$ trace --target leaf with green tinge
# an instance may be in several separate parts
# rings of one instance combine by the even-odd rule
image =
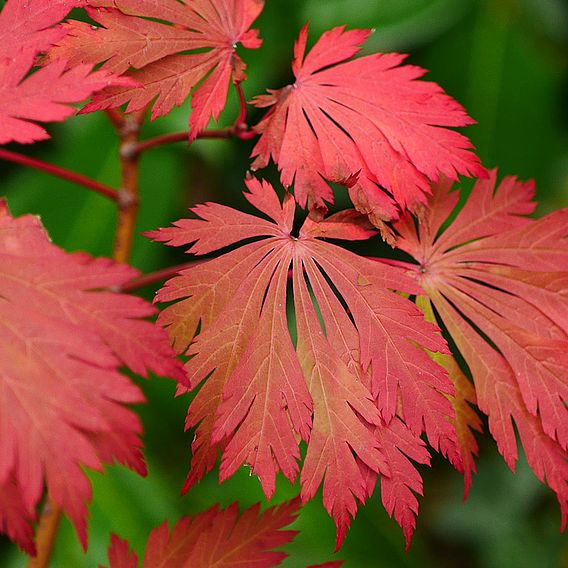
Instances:
[[[468,366],[474,381],[478,406],[489,418],[489,427],[507,464],[513,469],[518,456],[514,422],[531,468],[539,479],[546,482],[556,493],[561,507],[564,526],[568,512],[568,466],[566,449],[568,445],[568,306],[566,299],[568,292],[568,209],[560,210],[537,220],[527,217],[534,209],[534,183],[519,183],[515,178],[507,177],[496,187],[496,170],[489,179],[477,182],[467,202],[450,225],[441,232],[442,226],[456,206],[460,194],[451,191],[452,183],[445,180],[434,186],[430,206],[416,225],[410,217],[401,220],[396,228],[400,235],[399,246],[414,257],[419,265],[409,265],[409,270],[429,298]]]

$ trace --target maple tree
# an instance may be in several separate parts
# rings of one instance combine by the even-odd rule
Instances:
[[[70,518],[85,549],[87,545],[87,510],[92,490],[85,471],[118,462],[145,476],[140,419],[130,406],[145,401],[141,390],[122,368],[144,377],[150,372],[176,380],[178,395],[191,394],[185,427],[194,432],[190,467],[182,492],[196,486],[218,463],[221,482],[245,465],[258,478],[267,500],[275,495],[279,471],[293,484],[299,476],[299,498],[265,510],[215,507],[177,522],[170,532],[166,522],[150,533],[142,566],[277,566],[288,554],[279,549],[293,540],[295,513],[322,488],[323,505],[336,524],[336,550],[341,547],[355,512],[372,496],[379,480],[383,507],[400,525],[409,548],[423,487],[420,465],[430,465],[431,450],[442,454],[464,477],[466,495],[471,485],[484,413],[499,450],[512,470],[518,457],[515,428],[533,473],[558,495],[564,529],[568,512],[568,438],[567,209],[534,220],[534,184],[484,170],[467,137],[453,129],[474,123],[462,106],[397,53],[356,56],[370,32],[337,27],[323,34],[307,51],[308,27],[302,29],[294,47],[292,84],[252,98],[251,106],[267,110],[253,127],[247,121],[248,106],[242,88],[246,66],[236,48],[258,49],[262,43],[253,25],[265,7],[262,0],[7,0],[0,16],[0,144],[36,142],[50,137],[40,123],[64,120],[76,112],[75,104],[89,99],[80,112],[106,111],[120,141],[121,186],[118,190],[82,175],[1,147],[0,157],[78,183],[115,202],[118,215],[113,259],[66,252],[51,242],[37,216],[12,217],[4,200],[0,207],[0,530],[38,561],[36,566],[47,566],[62,512]],[[145,234],[155,241],[185,249],[199,260],[144,276],[128,264],[137,219],[139,156],[158,145],[202,137],[255,139],[250,166],[256,172],[275,162],[283,189],[248,173],[244,196],[257,215],[212,202],[191,207],[191,216]],[[188,131],[139,140],[146,111],[155,120],[192,97]],[[414,261],[366,257],[352,252],[345,243],[383,240]],[[111,568],[138,566],[138,555],[113,534],[108,556]],[[208,125],[225,107],[231,83],[235,88],[240,109],[232,126],[212,131]],[[333,183],[347,188],[353,208],[327,214],[334,201]],[[460,175],[477,178],[463,207],[452,187]],[[164,279],[156,297],[160,310],[131,292]],[[85,21],[65,19],[72,8],[84,8]]]

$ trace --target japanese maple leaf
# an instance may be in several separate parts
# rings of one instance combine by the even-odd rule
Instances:
[[[45,122],[62,121],[77,111],[69,104],[81,101],[87,98],[94,92],[110,85],[132,84],[131,81],[115,77],[104,71],[91,72],[91,65],[80,65],[67,70],[63,61],[55,62],[26,77],[34,61],[34,53],[21,51],[0,62],[0,144],[5,144],[9,142],[30,143],[49,138],[48,134],[43,127],[39,126],[35,121]]]
[[[18,524],[24,516],[33,517],[45,485],[54,503],[65,511],[76,526],[82,543],[86,544],[86,505],[92,494],[83,466],[100,470],[103,464],[117,461],[144,475],[145,467],[140,450],[140,421],[125,405],[144,401],[143,393],[118,369],[124,365],[142,376],[149,370],[176,378],[183,376],[165,335],[157,326],[143,319],[155,312],[143,299],[104,290],[125,283],[138,273],[134,270],[106,259],[93,259],[84,254],[68,254],[51,244],[38,219],[30,215],[13,219],[2,200],[0,204],[0,471],[0,527],[28,550],[27,537]],[[6,502],[11,509],[21,510],[20,521],[6,509]]]
[[[181,518],[170,533],[167,522],[152,531],[147,544],[142,568],[228,568],[240,566],[255,568],[267,568],[278,565],[289,555],[272,549],[281,547],[292,541],[297,531],[281,530],[294,521],[298,505],[298,500],[293,500],[276,507],[272,507],[259,514],[258,504],[246,510],[239,516],[238,507],[236,503],[223,510],[214,505],[210,510],[192,517]],[[137,554],[129,551],[128,543],[113,535],[109,552],[110,568],[137,568],[138,564]]]
[[[393,516],[402,529],[405,537],[407,551],[410,546],[412,536],[415,529],[419,505],[416,495],[423,495],[423,482],[421,476],[414,463],[430,465],[430,455],[420,437],[412,432],[399,418],[395,417],[388,426],[382,425],[374,428],[374,435],[384,452],[391,471],[390,476],[382,476],[380,485],[382,502],[389,516]],[[362,469],[366,480],[368,496],[371,495],[375,487],[377,474],[362,464]]]
[[[414,66],[401,64],[405,57],[398,54],[378,54],[352,59],[369,34],[369,30],[344,31],[342,26],[325,33],[304,58],[308,30],[304,27],[295,45],[292,69],[296,80],[293,84],[256,98],[253,103],[259,107],[272,107],[255,128],[262,135],[253,151],[253,168],[265,168],[271,157],[281,170],[281,180],[285,187],[292,185],[299,204],[313,210],[326,209],[326,203],[333,203],[333,193],[326,180],[347,185],[354,206],[380,228],[383,221],[397,217],[399,211],[425,203],[429,191],[429,180],[436,180],[441,173],[455,179],[457,174],[482,175],[484,171],[467,138],[457,132],[441,127],[458,127],[473,123],[463,108],[434,83],[417,81],[426,71]]]
[[[112,85],[128,86],[133,84],[132,80],[116,77],[106,71],[91,72],[92,65],[79,65],[66,70],[65,61],[57,61],[29,75],[37,54],[64,35],[64,30],[50,28],[74,6],[82,3],[58,0],[54,2],[19,0],[9,0],[0,14],[0,145],[10,142],[29,143],[48,138],[47,132],[40,126],[31,121],[49,122],[63,120],[76,111],[68,104],[78,102],[90,97],[93,92]]]
[[[274,493],[276,471],[281,470],[292,482],[298,470],[298,436],[309,443],[301,475],[303,501],[312,497],[323,481],[323,502],[337,524],[339,543],[359,502],[370,494],[359,463],[375,472],[389,475],[389,467],[372,427],[390,422],[398,411],[416,436],[425,431],[433,448],[439,449],[455,442],[451,404],[443,393],[452,394],[452,384],[444,371],[423,350],[446,352],[446,344],[411,302],[388,290],[406,282],[414,292],[418,289],[399,269],[364,258],[323,240],[327,238],[350,240],[366,239],[375,233],[364,217],[351,210],[336,214],[317,224],[308,218],[297,236],[292,235],[295,202],[288,193],[281,205],[271,185],[249,178],[247,200],[271,220],[249,215],[212,202],[192,209],[200,218],[179,220],[173,227],[150,233],[154,239],[176,246],[193,243],[189,251],[200,256],[249,239],[256,239],[214,259],[201,262],[169,281],[156,297],[160,301],[180,300],[161,311],[160,323],[168,328],[176,349],[191,357],[186,366],[189,388],[195,389],[204,382],[189,409],[187,427],[197,427],[189,486],[213,467],[219,446],[222,450],[220,477],[224,480],[245,463],[257,474],[268,498]],[[290,334],[286,309],[290,270],[297,339],[295,349]]]
[[[238,44],[250,49],[257,49],[261,44],[257,31],[248,29],[263,9],[263,0],[165,0],[158,2],[151,0],[89,0],[88,15],[102,27],[92,26],[83,22],[70,21],[65,25],[69,35],[51,53],[50,58],[63,58],[73,63],[103,63],[102,69],[118,74],[126,72],[136,80],[138,86],[110,88],[97,95],[84,111],[113,108],[128,102],[127,112],[139,111],[153,101],[152,118],[165,115],[186,100],[192,89],[202,82],[195,90],[192,99],[192,111],[189,121],[191,140],[205,127],[212,115],[216,121],[225,105],[230,82],[239,83],[245,79],[245,65],[235,50]]]
[[[65,32],[62,28],[53,26],[64,18],[72,8],[84,6],[86,0],[7,0],[0,14],[0,62],[6,57],[12,57],[15,50],[32,51],[36,53],[44,50],[63,38]]]
[[[445,180],[434,186],[432,199],[417,227],[409,216],[396,225],[400,235],[399,246],[413,256],[419,264],[410,270],[429,298],[469,367],[475,386],[478,407],[489,416],[489,427],[506,462],[513,470],[517,457],[515,425],[530,465],[539,479],[546,482],[557,494],[565,523],[568,512],[568,467],[566,451],[568,440],[568,306],[566,300],[568,289],[568,208],[536,220],[527,217],[534,209],[534,185],[508,177],[496,188],[496,171],[489,179],[477,182],[467,202],[448,229],[439,232],[458,203],[459,193],[451,191],[451,182]]]

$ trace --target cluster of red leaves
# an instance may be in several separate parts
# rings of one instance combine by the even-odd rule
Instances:
[[[239,516],[237,503],[222,511],[216,506],[192,518],[186,517],[179,520],[170,533],[167,522],[152,531],[149,537],[143,562],[143,568],[230,568],[244,565],[257,568],[268,568],[279,565],[288,555],[275,549],[290,543],[298,532],[282,529],[294,521],[298,503],[294,500],[277,507],[270,508],[260,514],[258,505],[249,508]],[[134,552],[130,552],[128,543],[112,534],[109,552],[109,568],[138,568],[138,557]]]
[[[417,81],[426,71],[414,66],[401,64],[405,56],[394,54],[375,54],[353,60],[370,31],[338,28],[324,34],[305,58],[307,28],[303,29],[295,47],[292,66],[296,83],[254,99],[257,107],[271,107],[255,129],[261,136],[253,151],[253,168],[264,168],[272,157],[278,165],[285,188],[293,184],[296,200],[317,218],[333,200],[333,193],[326,180],[346,185],[355,207],[388,233],[383,221],[397,218],[401,211],[426,203],[430,182],[442,174],[456,180],[457,174],[481,176],[485,174],[466,137],[445,127],[460,127],[473,123],[462,107],[433,82]],[[103,69],[135,78],[137,86],[106,88],[83,111],[115,108],[128,102],[127,111],[138,111],[153,101],[152,118],[166,114],[176,105],[182,104],[196,85],[189,122],[191,141],[206,127],[211,116],[217,119],[226,102],[229,81],[240,83],[245,77],[245,65],[235,52],[237,44],[256,49],[261,45],[255,30],[248,29],[263,8],[262,0],[196,0],[192,2],[137,0],[88,0],[88,13],[101,27],[74,21],[65,24],[66,36],[50,53],[50,59],[102,65]]]
[[[214,467],[221,450],[220,478],[225,479],[246,463],[258,476],[267,497],[273,496],[278,470],[292,482],[299,472],[304,503],[323,485],[323,503],[336,522],[338,547],[359,504],[371,495],[380,475],[383,505],[402,527],[408,543],[414,530],[422,481],[415,465],[430,463],[424,438],[465,476],[466,492],[471,482],[480,421],[472,404],[488,415],[490,431],[511,468],[517,459],[515,425],[533,471],[557,493],[565,523],[568,512],[568,416],[567,210],[536,221],[527,217],[534,209],[532,186],[507,177],[495,191],[495,175],[477,183],[469,200],[448,228],[441,230],[459,201],[451,186],[458,174],[486,176],[466,137],[450,129],[472,123],[463,108],[433,83],[417,80],[425,73],[396,54],[376,54],[353,59],[369,32],[337,28],[323,35],[306,56],[307,31],[304,27],[294,49],[294,84],[255,98],[254,105],[269,109],[255,128],[254,169],[276,162],[287,191],[282,204],[271,186],[250,177],[246,199],[265,216],[261,218],[210,202],[192,209],[197,216],[149,234],[155,239],[202,255],[231,248],[178,274],[159,291],[157,300],[171,303],[159,316],[177,351],[189,357],[183,374],[161,330],[145,320],[154,310],[140,299],[108,291],[136,275],[131,268],[77,254],[69,255],[51,244],[35,217],[13,219],[2,202],[0,215],[0,530],[33,553],[31,522],[46,485],[52,500],[68,514],[86,544],[85,516],[91,488],[81,469],[118,461],[144,474],[138,417],[124,405],[143,401],[140,391],[117,370],[123,364],[139,375],[149,370],[178,379],[181,393],[196,389],[185,425],[196,430],[188,489]],[[0,143],[37,141],[48,136],[34,121],[63,120],[74,111],[69,105],[97,93],[85,111],[127,106],[128,113],[153,104],[152,117],[163,116],[193,93],[189,138],[194,139],[225,107],[229,84],[245,80],[245,65],[236,52],[237,44],[256,49],[261,43],[251,26],[263,8],[262,0],[26,0],[8,0],[0,18]],[[230,566],[246,557],[249,565],[274,566],[285,556],[272,550],[291,540],[293,532],[279,530],[293,521],[294,502],[259,515],[255,507],[237,519],[237,506],[180,521],[170,535],[165,524],[150,535],[144,566]],[[326,239],[354,241],[372,238],[378,228],[419,264],[393,263],[358,256]],[[324,217],[334,197],[328,182],[345,185],[356,208]],[[124,542],[113,538],[109,559],[112,567],[136,567],[139,561]],[[73,21],[54,27],[72,7],[82,6],[99,26]],[[450,352],[438,325],[448,332],[468,367],[462,371]],[[297,236],[292,233],[296,203],[311,210]],[[39,54],[49,51],[41,68],[29,74]],[[308,448],[300,472],[300,442]],[[391,230],[385,222],[399,219]]]
[[[119,78],[105,71],[91,72],[92,64],[83,64],[68,68],[64,60],[56,61],[27,76],[36,61],[36,56],[64,37],[65,31],[60,27],[53,27],[74,7],[84,5],[84,0],[55,0],[47,2],[43,0],[9,0],[0,14],[0,145],[10,142],[29,143],[48,138],[46,131],[40,126],[30,121],[62,121],[73,113],[74,109],[68,104],[84,100],[96,91],[112,85],[128,86],[133,82],[125,78]]]
[[[192,208],[198,218],[180,220],[172,227],[149,234],[156,240],[177,246],[193,243],[187,252],[202,255],[251,239],[255,240],[183,271],[158,291],[158,301],[179,301],[161,311],[159,322],[168,329],[177,351],[190,357],[186,365],[189,389],[199,389],[188,410],[187,427],[197,428],[188,488],[214,466],[219,448],[222,452],[220,475],[223,480],[246,463],[259,477],[267,498],[272,495],[278,469],[292,482],[298,473],[299,439],[308,443],[300,478],[302,501],[310,500],[323,482],[323,502],[337,524],[339,546],[358,503],[370,496],[379,474],[384,505],[403,527],[408,542],[413,532],[422,480],[410,461],[427,464],[430,458],[419,436],[424,432],[430,445],[448,458],[464,474],[467,494],[478,448],[473,434],[482,424],[470,405],[475,403],[489,418],[489,427],[507,463],[513,468],[517,455],[513,420],[534,473],[557,493],[565,523],[568,496],[567,425],[568,378],[566,304],[568,253],[566,245],[567,209],[536,221],[525,216],[534,210],[533,185],[506,178],[495,192],[496,173],[477,183],[468,202],[448,229],[439,231],[459,200],[447,179],[434,186],[432,199],[418,221],[408,214],[395,225],[399,247],[416,258],[420,265],[395,264],[359,257],[322,239],[356,240],[369,238],[375,232],[363,216],[347,210],[316,223],[308,217],[297,236],[292,235],[295,201],[288,193],[281,205],[271,185],[249,178],[247,200],[272,221],[210,203]],[[439,317],[468,364],[474,386],[449,354],[441,335],[408,300],[389,291],[393,289],[415,296],[430,322]],[[295,348],[290,333],[290,317],[297,335]],[[288,313],[290,292],[294,315]]]
[[[145,401],[142,393],[129,379],[118,372],[123,364],[142,376],[149,369],[164,376],[179,377],[181,373],[164,334],[158,327],[143,319],[155,313],[153,307],[139,298],[107,291],[114,286],[120,286],[137,275],[137,271],[125,265],[118,265],[107,259],[93,259],[83,254],[68,254],[51,244],[38,219],[30,215],[16,219],[10,215],[4,201],[0,204],[0,528],[29,552],[33,552],[32,532],[22,519],[33,519],[45,485],[54,503],[65,511],[75,524],[82,542],[86,547],[86,505],[92,494],[83,467],[101,470],[104,463],[120,462],[145,475],[145,466],[140,450],[141,426],[137,415],[124,406]]]

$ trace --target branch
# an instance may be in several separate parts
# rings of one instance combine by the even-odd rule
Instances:
[[[27,568],[48,568],[50,559],[55,542],[58,529],[62,514],[61,509],[54,504],[48,495],[44,504],[37,532],[36,540],[37,556],[31,559]]]
[[[247,113],[247,104],[240,82],[234,85],[237,93],[239,104],[239,113],[233,125],[233,126],[221,129],[204,130],[197,135],[195,139],[224,139],[235,138],[243,140],[248,140],[258,136],[256,132],[250,128],[246,121]],[[142,153],[150,149],[167,144],[181,142],[185,141],[189,139],[189,130],[158,136],[139,142],[130,148],[130,152],[138,156]],[[110,117],[114,124],[116,116]]]
[[[187,141],[189,138],[189,131],[182,131],[179,132],[158,136],[139,142],[131,148],[132,153],[139,155],[149,149],[166,144]],[[211,130],[206,130],[197,135],[197,139],[228,139],[234,136],[233,129],[231,128],[225,128],[227,129]]]
[[[119,196],[118,192],[114,189],[85,176],[28,156],[0,148],[0,159],[15,163],[48,173],[52,175],[71,182],[80,185],[114,201],[118,201]]]
[[[118,217],[113,255],[113,259],[122,263],[127,263],[130,255],[134,238],[139,203],[138,182],[138,161],[139,153],[132,151],[138,143],[139,132],[145,114],[145,110],[126,115],[117,111],[107,113],[121,141],[119,152],[122,174],[122,185],[118,193]]]

